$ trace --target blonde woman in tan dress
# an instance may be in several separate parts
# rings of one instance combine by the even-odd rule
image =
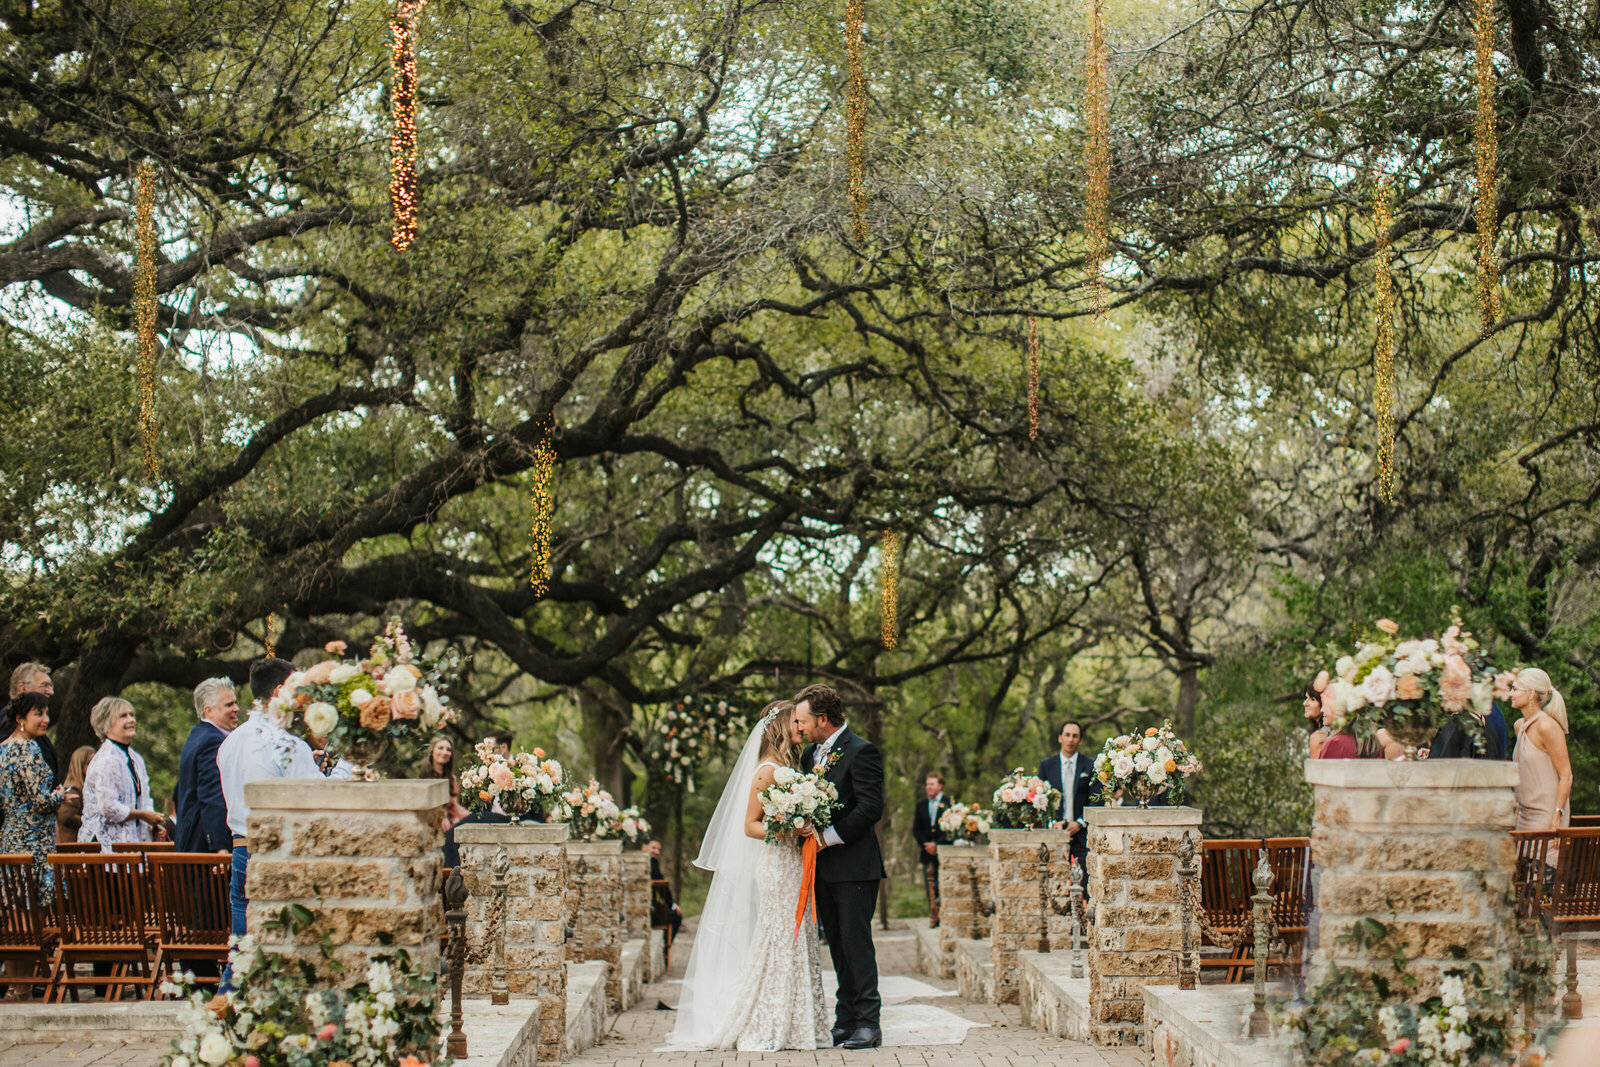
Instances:
[[[1569,800],[1572,783],[1571,766],[1565,737],[1569,730],[1564,700],[1542,669],[1528,668],[1519,673],[1511,688],[1511,705],[1523,715],[1515,724],[1517,735],[1514,757],[1519,773],[1519,781],[1515,791],[1517,813],[1515,830],[1558,830],[1568,825],[1570,820]],[[1547,864],[1554,866],[1558,857],[1558,848],[1553,842],[1547,854]]]

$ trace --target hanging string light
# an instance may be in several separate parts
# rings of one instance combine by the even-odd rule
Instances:
[[[1109,93],[1107,69],[1107,48],[1103,0],[1089,0],[1087,83],[1086,89],[1087,119],[1087,182],[1085,213],[1088,268],[1091,283],[1094,315],[1097,322],[1103,321],[1107,311],[1108,299],[1105,266],[1110,250],[1109,227],[1110,140],[1109,135]]]
[[[867,105],[863,61],[864,39],[864,0],[846,0],[846,35],[848,70],[847,109],[847,190],[850,203],[852,231],[857,243],[866,242],[867,232],[865,216],[867,197],[865,186],[865,134]]]
[[[391,242],[397,250],[406,251],[415,240],[417,228],[418,186],[417,176],[416,91],[417,72],[415,46],[419,15],[427,0],[398,0],[395,12],[390,20],[391,38],[391,63],[394,74],[392,91],[391,174],[390,189],[393,223]]]
[[[553,502],[552,483],[556,456],[551,426],[547,424],[539,442],[535,447],[532,471],[532,517],[529,536],[531,561],[530,586],[536,598],[543,598],[548,592],[553,520]]]
[[[1393,281],[1391,270],[1392,191],[1389,176],[1380,173],[1373,201],[1374,227],[1376,235],[1374,252],[1376,317],[1374,406],[1377,414],[1378,434],[1378,482],[1380,499],[1387,504],[1394,504],[1394,482],[1395,384],[1393,304]]]
[[[134,305],[138,355],[139,418],[145,473],[152,482],[159,477],[160,467],[157,449],[159,427],[156,414],[157,308],[157,285],[156,264],[157,238],[154,214],[155,192],[155,172],[150,162],[142,162],[137,169],[135,228],[136,234],[136,268],[134,282]]]
[[[263,644],[266,658],[273,658],[277,655],[275,648],[277,624],[277,617],[275,613],[269,613],[265,624]]]
[[[1486,337],[1500,316],[1499,267],[1495,254],[1498,226],[1498,133],[1496,113],[1496,76],[1494,65],[1495,26],[1493,0],[1475,0],[1475,25],[1477,109],[1474,133],[1477,193],[1476,200],[1476,260],[1481,330]]]
[[[884,649],[892,649],[898,646],[897,622],[898,616],[897,593],[899,540],[897,532],[891,527],[883,532],[881,544],[880,594],[881,604],[881,642]]]
[[[1029,440],[1035,442],[1039,433],[1040,344],[1037,320],[1030,316],[1028,320],[1028,394]]]

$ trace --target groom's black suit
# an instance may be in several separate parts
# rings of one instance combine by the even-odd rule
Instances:
[[[818,918],[825,931],[838,982],[835,1028],[852,1031],[862,1028],[879,1029],[881,1001],[871,925],[884,868],[875,827],[885,808],[883,759],[877,748],[845,727],[833,741],[824,776],[837,787],[840,803],[832,825],[843,843],[823,848],[818,854],[815,889]],[[814,770],[817,745],[810,746],[802,756],[803,769]]]

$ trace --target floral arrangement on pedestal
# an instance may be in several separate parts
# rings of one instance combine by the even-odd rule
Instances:
[[[1130,733],[1107,739],[1095,759],[1093,771],[1100,784],[1100,797],[1110,802],[1120,793],[1135,800],[1142,808],[1165,789],[1171,803],[1180,805],[1186,797],[1186,778],[1202,770],[1202,765],[1172,730],[1168,722],[1161,726],[1148,728],[1142,734]]]
[[[644,723],[644,755],[653,775],[688,792],[694,792],[696,770],[712,762],[731,745],[743,741],[751,727],[747,714],[723,700],[686,696]]]
[[[642,815],[637,806],[630,806],[620,812],[616,820],[616,833],[605,836],[620,836],[630,844],[636,844],[648,839],[651,831],[651,825]]]
[[[374,642],[365,658],[343,657],[348,645],[342,641],[329,641],[323,649],[334,657],[293,673],[266,706],[266,712],[287,729],[316,740],[312,744],[355,765],[356,777],[371,780],[378,776],[373,767],[395,743],[423,744],[456,718],[438,689],[454,672],[457,656],[453,649],[438,658],[422,656],[414,647],[396,618]]]
[[[1353,725],[1358,736],[1365,738],[1384,728],[1405,748],[1407,758],[1415,758],[1416,748],[1427,744],[1446,721],[1459,712],[1471,710],[1479,720],[1490,712],[1495,693],[1496,677],[1485,650],[1456,616],[1438,638],[1400,638],[1398,623],[1380,618],[1353,652],[1338,657],[1321,699],[1339,722]]]
[[[950,837],[953,844],[970,845],[976,844],[988,834],[993,824],[994,813],[975,804],[970,806],[958,803],[952,805],[939,816],[938,829]]]
[[[775,769],[773,783],[759,792],[758,798],[763,808],[766,841],[771,842],[784,837],[792,838],[808,821],[819,833],[832,824],[834,811],[838,804],[838,793],[835,785],[817,773],[799,771],[791,767],[781,766]]]
[[[493,740],[484,740],[474,747],[475,763],[461,773],[462,798],[470,811],[477,813],[492,810],[496,804],[514,822],[547,814],[559,817],[564,808],[561,790],[565,771],[557,760],[547,758],[543,748],[504,756],[497,752]]]
[[[1017,828],[1036,829],[1046,826],[1061,806],[1061,793],[1042,779],[1026,775],[1022,768],[1016,768],[995,789],[992,800],[1002,825]]]
[[[573,788],[561,795],[567,809],[566,819],[572,840],[590,841],[619,836],[621,810],[610,793],[601,787],[597,780],[591,779],[586,786]]]
[[[263,952],[249,934],[235,943],[231,956],[233,990],[211,997],[195,991],[193,975],[184,975],[182,983],[162,982],[161,992],[189,999],[182,1015],[183,1032],[162,1062],[163,1067],[374,1067],[424,1067],[442,1062],[440,992],[437,977],[415,971],[405,949],[371,958],[359,979],[344,985],[353,976],[339,973],[334,964],[320,969],[310,960]],[[314,913],[298,906],[282,911],[268,926],[290,928],[297,933],[314,923]]]

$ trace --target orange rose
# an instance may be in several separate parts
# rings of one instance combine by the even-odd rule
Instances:
[[[416,1056],[408,1054],[400,1061],[399,1067],[426,1067],[423,1061],[419,1060]]]
[[[389,698],[375,697],[364,705],[360,710],[359,723],[363,728],[376,731],[385,727],[390,721],[393,712],[392,703]]]
[[[1177,766],[1176,762],[1172,760],[1167,760],[1164,765],[1164,770],[1169,774],[1175,773],[1177,770]]]
[[[536,747],[532,750],[532,754],[538,759],[543,759],[546,754],[542,748]]]
[[[486,802],[491,800],[491,794],[485,790],[480,790],[478,795],[481,800]]]
[[[1147,737],[1155,737],[1159,732],[1157,728],[1150,728],[1146,730],[1145,735]]]
[[[392,705],[393,714],[396,719],[418,719],[422,705],[421,698],[414,689],[401,690],[390,698]]]
[[[296,701],[298,706],[302,711],[310,706],[313,701],[312,695],[302,693],[296,695]]]
[[[1410,674],[1399,676],[1396,681],[1395,695],[1396,699],[1403,701],[1421,700],[1424,696],[1424,690],[1417,676]]]

